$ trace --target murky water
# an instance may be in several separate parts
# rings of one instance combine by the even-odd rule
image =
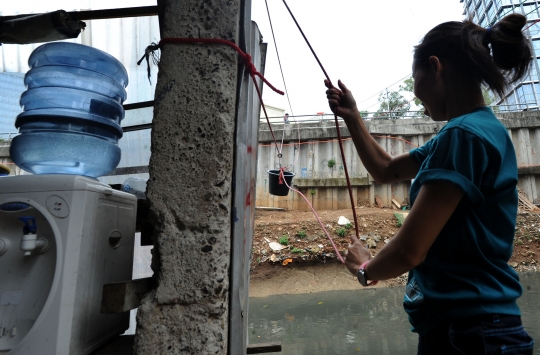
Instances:
[[[282,341],[283,352],[270,354],[295,355],[393,354],[416,355],[418,338],[417,334],[411,332],[407,317],[402,305],[404,287],[379,289],[361,289],[353,291],[333,291],[302,295],[284,295],[250,299],[249,312],[249,344],[276,341]],[[525,328],[536,341],[535,354],[540,354],[540,273],[521,275],[524,293],[519,302],[523,314],[522,318]]]

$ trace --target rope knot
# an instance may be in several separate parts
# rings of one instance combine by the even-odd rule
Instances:
[[[258,72],[255,66],[252,62],[252,58],[250,54],[246,53],[243,56],[242,55],[245,66],[247,72],[251,75],[256,75]]]

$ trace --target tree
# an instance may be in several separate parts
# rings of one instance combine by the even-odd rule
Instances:
[[[414,95],[414,80],[412,76],[405,80],[404,79],[403,85],[399,85],[399,92],[409,93],[413,95]],[[421,102],[418,98],[414,97],[414,103],[416,106],[420,106]]]
[[[410,103],[400,92],[392,90],[387,90],[383,92],[379,95],[378,102],[379,100],[380,106],[374,115],[373,119],[382,119],[386,118],[393,119],[397,119],[403,117],[410,108]]]
[[[485,102],[487,106],[491,106],[492,104],[496,102],[495,98],[492,93],[490,89],[487,87],[482,86],[482,94]]]
[[[484,101],[487,106],[491,106],[492,110],[495,112],[499,111],[499,107],[494,105],[495,103],[496,105],[496,99],[493,95],[493,94],[489,88],[487,87],[482,86],[482,93]]]
[[[364,121],[365,120],[367,119],[369,114],[368,111],[364,110],[363,110],[361,111],[360,112],[361,117]]]

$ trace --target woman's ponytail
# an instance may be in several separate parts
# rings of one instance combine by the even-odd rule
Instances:
[[[523,28],[526,24],[526,17],[519,14],[510,14],[502,19],[492,26],[488,34],[488,38],[491,44],[493,60],[496,66],[502,70],[507,72],[509,83],[513,83],[519,81],[527,72],[531,61],[532,53],[529,42],[522,32]]]
[[[526,23],[526,17],[519,14],[512,14],[505,17],[488,29],[483,28],[468,20],[461,22],[449,22],[441,24],[429,31],[419,45],[415,47],[414,55],[415,63],[427,67],[429,56],[437,56],[440,60],[449,62],[456,69],[456,73],[464,79],[487,85],[502,98],[508,85],[517,82],[526,75],[532,58],[532,53],[529,43],[522,30]]]

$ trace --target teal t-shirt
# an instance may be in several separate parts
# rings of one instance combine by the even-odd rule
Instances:
[[[423,146],[410,151],[410,155],[420,164],[420,169],[411,187],[410,196],[412,206],[422,185],[431,181],[450,181],[463,190],[464,194],[460,203],[430,249],[424,261],[410,272],[404,300],[404,306],[414,331],[422,335],[426,334],[436,325],[444,321],[485,314],[498,314],[521,315],[515,300],[523,293],[518,275],[507,263],[512,254],[518,201],[517,190],[517,165],[514,147],[507,131],[489,108],[484,107],[462,116],[450,120],[440,132]]]

